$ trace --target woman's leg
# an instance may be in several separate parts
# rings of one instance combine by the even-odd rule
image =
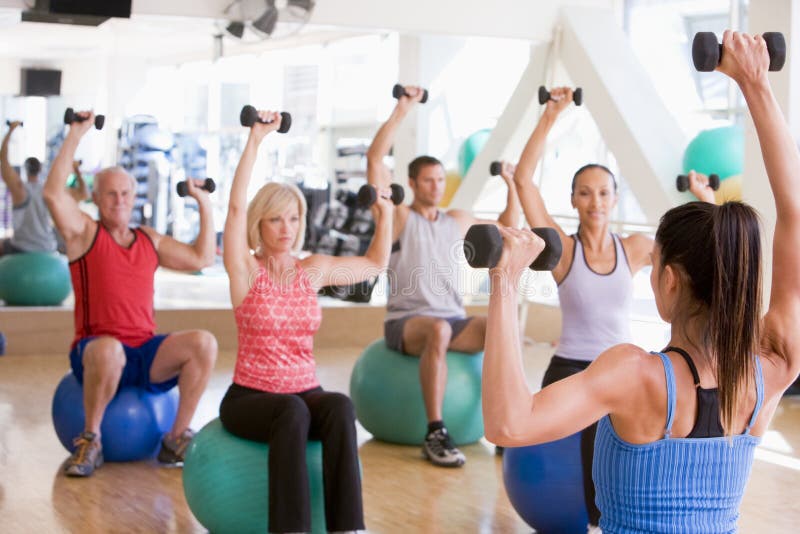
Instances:
[[[225,395],[220,408],[220,419],[225,429],[237,436],[250,440],[269,443],[268,471],[269,477],[269,532],[311,532],[311,509],[306,460],[306,444],[311,418],[305,402],[297,395],[261,392],[233,384]]]

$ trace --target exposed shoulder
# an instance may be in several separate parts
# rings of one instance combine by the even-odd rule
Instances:
[[[164,236],[158,232],[154,228],[147,226],[142,226],[138,227],[151,241],[156,249],[157,251],[158,249],[161,238]]]
[[[644,380],[656,379],[663,376],[663,366],[659,358],[638,346],[628,343],[613,346],[600,354],[591,366],[602,372],[617,375],[625,378],[625,383],[632,381],[640,382]]]
[[[654,240],[645,234],[632,234],[621,239],[624,251],[627,257],[628,263],[631,270],[634,274],[643,267],[651,264],[651,254],[654,244]]]

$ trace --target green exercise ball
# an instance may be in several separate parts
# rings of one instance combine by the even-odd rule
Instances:
[[[386,347],[384,340],[380,339],[367,347],[355,365],[350,382],[350,394],[355,407],[357,419],[376,439],[397,444],[417,445],[423,443],[427,430],[427,421],[419,378],[419,358],[401,354]],[[481,403],[481,376],[483,353],[471,354],[449,351],[447,355],[447,381],[443,406],[443,420],[455,444],[465,444],[478,441],[484,434]]]
[[[182,476],[185,496],[190,509],[201,524],[214,534],[236,534],[255,533],[262,534],[268,532],[268,444],[242,439],[227,432],[218,417],[202,428],[193,439],[186,453]],[[322,471],[322,444],[317,441],[307,441],[306,456],[310,486],[312,533],[326,533]]]
[[[742,174],[744,162],[744,133],[742,127],[734,125],[702,131],[690,142],[685,151],[683,161],[683,172],[687,173],[692,170],[708,175],[713,173],[718,175],[723,180],[728,177]]]
[[[70,275],[66,260],[57,254],[40,252],[28,252],[8,255],[0,258],[0,299],[10,306],[47,306],[60,305],[69,294],[71,290]]]
[[[491,129],[483,129],[477,131],[469,136],[461,145],[458,156],[459,172],[462,177],[465,177],[475,158],[484,147],[491,133]]]

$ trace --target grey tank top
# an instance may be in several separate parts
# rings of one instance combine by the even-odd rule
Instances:
[[[410,209],[404,228],[393,245],[388,267],[389,291],[386,320],[398,319],[411,315],[423,315],[437,317],[465,317],[458,281],[464,264],[462,232],[454,218],[440,211],[433,222]]]
[[[569,272],[558,287],[559,300],[562,313],[562,331],[556,353],[562,357],[577,360],[592,361],[601,353],[612,346],[630,341],[630,316],[632,301],[632,274],[619,235],[612,234],[615,247],[615,267],[609,274],[598,274],[590,268],[584,254],[580,238],[574,234],[574,253]]]
[[[26,190],[27,197],[23,203],[13,207],[12,214],[13,228],[14,232],[10,242],[13,247],[26,252],[50,252],[55,251],[57,247],[53,225],[49,212],[43,198],[42,192],[44,184],[24,182],[24,186]]]

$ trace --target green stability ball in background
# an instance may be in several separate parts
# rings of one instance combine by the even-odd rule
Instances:
[[[734,125],[702,131],[690,142],[685,151],[683,162],[683,172],[688,173],[691,169],[707,175],[715,173],[723,180],[730,176],[739,175],[743,172],[744,156],[744,133],[742,127]]]
[[[192,441],[187,451],[183,469],[183,483],[185,496],[190,509],[201,524],[214,534],[242,534],[255,533],[262,534],[268,532],[268,444],[237,438],[225,430],[218,417],[201,429]],[[306,457],[310,486],[312,533],[326,533],[322,471],[322,444],[317,441],[308,441],[306,451]]]
[[[477,131],[469,136],[461,145],[458,156],[459,172],[462,177],[466,176],[469,169],[472,163],[475,158],[485,145],[491,133],[491,129],[483,129]]]
[[[354,404],[358,421],[377,439],[387,442],[410,445],[422,444],[427,431],[427,421],[419,377],[419,358],[401,354],[386,347],[384,340],[380,339],[366,348],[354,367],[350,382],[350,395]],[[448,374],[443,406],[443,420],[455,444],[468,444],[479,440],[484,434],[481,406],[481,377],[483,353],[471,354],[449,351],[447,355]]]
[[[27,253],[12,254],[0,258],[0,298],[9,306],[49,306],[60,305],[69,294],[71,290],[70,275],[66,260],[62,257],[53,253],[33,252]]]

